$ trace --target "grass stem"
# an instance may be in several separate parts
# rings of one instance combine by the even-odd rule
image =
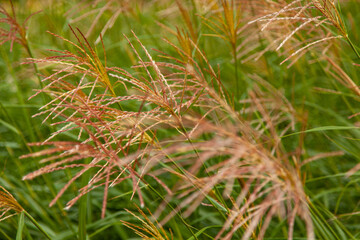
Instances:
[[[23,213],[24,211],[24,213],[36,227],[39,231],[43,233],[43,234],[47,239],[52,240],[52,238],[50,236],[40,225],[28,212],[24,210]]]
[[[356,47],[352,42],[348,35],[345,36],[345,37],[347,41],[355,53],[358,58],[360,59],[360,55],[356,48]]]

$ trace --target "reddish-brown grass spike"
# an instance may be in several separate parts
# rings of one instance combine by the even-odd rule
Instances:
[[[68,26],[73,34],[77,40],[81,47],[80,49],[83,50],[85,50],[85,48],[79,38],[74,30],[71,26],[70,23]]]
[[[97,56],[94,50],[91,46],[87,39],[80,30],[81,29],[77,28],[76,29],[82,37],[86,44],[86,46],[87,48],[94,58],[98,57]],[[85,48],[84,49],[85,51]]]

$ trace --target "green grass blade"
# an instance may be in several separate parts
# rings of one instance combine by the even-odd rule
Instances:
[[[79,240],[86,240],[87,238],[87,224],[88,206],[88,202],[89,204],[88,197],[89,193],[81,197],[79,201],[79,209],[78,226],[78,230]],[[81,177],[81,186],[85,186],[89,182],[90,170],[86,171]],[[88,161],[90,160],[86,160],[86,163],[90,162]]]
[[[195,233],[195,236],[198,237],[205,231],[208,229],[215,228],[220,228],[223,226],[221,225],[215,225],[211,226],[208,226],[201,229]],[[188,240],[195,240],[193,236],[187,239]],[[210,239],[215,239],[213,238],[208,235],[206,236]]]
[[[16,240],[22,240],[22,235],[24,227],[24,212],[21,212],[19,215],[18,230],[17,228]]]
[[[290,136],[297,135],[304,133],[318,132],[327,131],[334,131],[339,130],[341,131],[346,130],[359,129],[359,127],[353,126],[325,126],[321,127],[318,127],[310,129],[303,131],[293,133],[282,136],[281,138],[285,138]]]
[[[3,229],[0,228],[0,232],[3,236],[3,238],[4,236],[6,240],[13,240],[13,238],[12,238],[6,234],[3,230]]]
[[[42,232],[45,237],[50,240],[52,240],[52,239],[49,235],[40,225],[28,212],[24,211],[23,212],[30,220],[37,228],[40,232]]]

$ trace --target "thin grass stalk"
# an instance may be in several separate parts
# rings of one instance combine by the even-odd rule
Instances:
[[[24,210],[23,213],[24,211],[24,213],[36,227],[47,239],[52,240],[52,238],[50,236],[39,224],[28,212]]]
[[[41,80],[40,74],[41,76],[41,74],[38,67],[37,63],[33,62],[32,65],[36,74],[35,74],[37,77],[39,84],[39,85],[42,89],[44,86],[43,82]],[[27,39],[28,38],[24,38],[26,39],[26,43],[25,48],[28,54],[31,59],[34,59],[34,55],[33,54],[29,43]],[[46,99],[43,95],[45,102],[50,99]]]
[[[345,38],[351,47],[354,52],[355,52],[356,56],[360,59],[360,55],[356,48],[356,47],[348,36],[348,34],[346,34]]]
[[[6,240],[13,240],[13,237],[11,237],[4,232],[3,229],[0,229],[0,234],[1,232],[2,236],[6,238]]]

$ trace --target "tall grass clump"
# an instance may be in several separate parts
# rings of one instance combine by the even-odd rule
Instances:
[[[3,221],[4,229],[0,233],[8,239],[15,233],[20,240],[22,231],[29,237],[42,235],[63,239],[236,239],[356,239],[360,230],[354,223],[358,218],[358,155],[358,100],[360,92],[357,83],[358,35],[349,33],[348,26],[358,21],[351,14],[352,1],[343,5],[332,1],[236,1],[232,0],[152,1],[99,1],[70,2],[63,1],[37,4],[25,1],[28,8],[22,11],[13,1],[1,3],[1,41],[3,53],[19,62],[9,74],[17,84],[18,103],[13,99],[2,100],[1,140],[4,144],[4,171],[0,177],[1,184],[15,193],[24,208],[4,189],[4,196],[14,205],[4,205],[2,209],[4,216],[11,210],[25,214],[36,226],[26,225],[24,219]],[[28,85],[35,87],[32,93],[21,86],[17,77],[29,73]],[[31,16],[35,23],[26,18],[22,25],[16,12]],[[27,124],[17,120],[17,108],[24,109],[21,113]],[[31,137],[21,136],[21,128],[27,129]],[[31,104],[39,106],[39,111],[29,110]],[[45,21],[43,26],[36,26],[36,21]],[[10,50],[16,50],[20,53],[13,56]],[[35,41],[35,35],[44,37]],[[12,170],[10,166],[18,168],[19,172]]]

